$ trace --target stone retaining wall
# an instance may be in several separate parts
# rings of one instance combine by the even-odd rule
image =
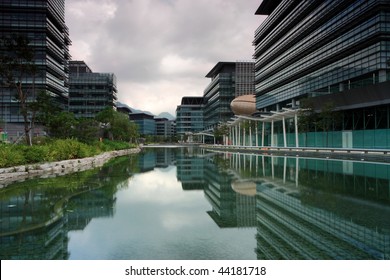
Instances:
[[[0,168],[0,189],[12,183],[36,177],[45,178],[54,177],[90,169],[101,166],[109,160],[119,156],[123,156],[140,152],[140,148],[135,148],[133,149],[122,150],[107,152],[103,153],[94,157],[90,157],[78,159],[66,160],[55,162],[36,164],[25,165],[6,168]]]

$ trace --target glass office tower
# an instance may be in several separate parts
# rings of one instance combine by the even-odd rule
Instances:
[[[235,95],[235,62],[218,62],[210,71],[206,76],[207,78],[211,78],[211,82],[206,88],[203,95],[205,103],[204,114],[204,129],[211,129],[217,126],[221,122],[229,121],[234,115],[230,108],[230,104]]]
[[[69,111],[74,113],[75,116],[79,118],[92,118],[96,116],[96,114],[108,107],[116,108],[117,96],[116,76],[112,73],[94,73],[84,61],[69,61],[70,76],[69,81],[70,86],[69,91]]]
[[[274,109],[278,107],[286,106],[303,97],[316,97],[330,94],[343,93],[355,89],[359,89],[389,81],[390,66],[390,2],[377,0],[358,0],[354,1],[344,0],[338,1],[330,0],[298,1],[276,1],[264,0],[255,14],[270,14],[256,31],[254,40],[255,50],[254,57],[256,61],[255,70],[255,78],[257,98],[257,108],[261,110]],[[363,101],[377,104],[381,103],[382,98],[373,93]],[[354,105],[358,105],[359,101],[355,99]],[[354,91],[360,96],[361,91]],[[348,104],[337,104],[341,106]]]
[[[203,120],[204,104],[205,106],[203,97],[182,97],[181,105],[177,106],[176,113],[176,132],[178,136],[183,136],[187,133],[194,133],[202,131],[204,126]]]
[[[234,116],[234,114],[231,109],[230,104],[235,97],[243,95],[254,94],[254,61],[238,61],[236,62],[218,62],[210,71],[206,76],[207,78],[211,78],[211,81],[204,91],[205,108],[204,109],[204,123],[205,129],[211,129],[216,127],[220,123],[228,121]]]
[[[267,111],[298,107],[301,98],[311,98],[315,108],[319,110],[324,104],[331,103],[342,115],[342,123],[332,130],[353,131],[352,142],[341,145],[353,147],[389,147],[388,134],[389,124],[390,84],[390,1],[376,0],[308,0],[302,1],[280,0],[263,0],[255,14],[268,16],[255,32],[254,43],[256,106],[259,111]],[[383,136],[370,134],[367,130],[382,130]],[[366,139],[360,143],[356,142],[357,138]]]
[[[68,101],[68,73],[69,47],[70,43],[68,27],[65,24],[65,0],[26,0],[22,1],[8,0],[0,0],[0,33],[1,37],[8,37],[16,35],[26,36],[34,50],[34,63],[37,67],[37,74],[33,77],[27,77],[24,82],[24,90],[31,90],[30,99],[32,100],[39,91],[43,90],[50,94],[63,109],[67,109]],[[19,129],[12,125],[24,122],[20,112],[19,104],[14,98],[16,90],[0,84],[0,118],[5,124],[9,130],[15,129],[15,133]]]

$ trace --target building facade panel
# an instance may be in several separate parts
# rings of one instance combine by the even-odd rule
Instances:
[[[205,77],[211,78],[211,81],[204,91],[205,106],[204,113],[204,125],[205,129],[213,129],[221,123],[230,120],[234,115],[230,107],[231,102],[235,97],[254,93],[254,62],[250,61],[239,61],[235,62],[218,62]]]
[[[144,113],[131,113],[130,115],[129,113],[130,120],[134,122],[138,127],[139,134],[142,136],[152,135],[156,135],[156,122],[153,115],[151,115]]]
[[[33,63],[38,67],[35,76],[26,76],[23,80],[25,90],[30,90],[31,94],[28,99],[33,101],[39,91],[45,91],[51,95],[59,106],[66,110],[68,105],[68,72],[69,47],[70,43],[68,27],[65,24],[65,0],[10,1],[12,0],[2,0],[0,3],[0,33],[2,37],[23,36],[29,40],[29,45],[33,48],[34,54]],[[0,118],[5,122],[5,126],[9,125],[15,128],[17,133],[24,131],[22,126],[23,118],[21,115],[19,103],[14,98],[16,91],[6,86],[0,86]],[[20,129],[16,128],[19,124]]]
[[[182,100],[181,105],[177,106],[176,113],[176,131],[177,135],[184,135],[187,133],[194,133],[202,131],[204,126],[203,118],[204,110],[204,101],[203,97],[183,97]]]
[[[255,77],[257,100],[257,109],[262,110],[273,110],[293,104],[294,100],[298,100],[304,97],[314,97],[341,92],[374,84],[389,81],[389,70],[388,57],[390,57],[389,39],[390,31],[390,3],[386,1],[373,0],[367,1],[330,1],[302,1],[297,5],[291,1],[282,1],[272,12],[265,22],[259,27],[254,39],[255,51],[254,56],[256,60]]]
[[[116,76],[112,73],[94,73],[84,61],[70,61],[70,82],[69,111],[74,113],[77,118],[92,118],[96,116],[96,114],[108,107],[116,108],[117,95]]]
[[[175,130],[176,122],[173,120],[169,120],[166,118],[155,118],[156,130],[156,136],[159,136],[167,138],[175,135]]]

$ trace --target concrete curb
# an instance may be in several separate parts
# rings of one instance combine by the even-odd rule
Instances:
[[[47,163],[42,163],[26,165],[4,168],[0,168],[0,189],[12,183],[23,181],[27,179],[39,177],[44,178],[59,176],[90,169],[101,166],[109,160],[116,157],[138,153],[142,150],[139,148],[134,148],[132,149],[120,150],[107,152],[97,155],[98,156],[84,158],[67,160]]]

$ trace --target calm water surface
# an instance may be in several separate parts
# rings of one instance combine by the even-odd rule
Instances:
[[[189,148],[171,148],[166,149],[147,149],[142,154],[115,159],[102,168],[54,178],[36,179],[10,185],[0,190],[0,259],[9,259],[221,259],[390,259],[390,164],[373,163],[219,153]]]

